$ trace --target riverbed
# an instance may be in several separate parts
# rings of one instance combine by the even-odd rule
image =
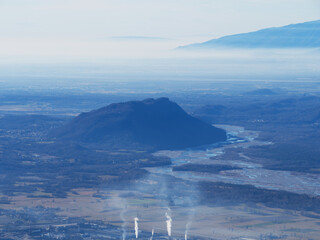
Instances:
[[[153,174],[164,174],[173,176],[184,180],[193,181],[203,181],[222,182],[234,184],[249,184],[259,188],[263,188],[273,190],[282,190],[300,194],[304,194],[320,196],[320,174],[301,173],[286,171],[280,171],[265,169],[262,164],[244,155],[241,156],[237,159],[227,159],[221,160],[215,159],[218,155],[223,155],[228,148],[246,148],[255,146],[268,145],[273,143],[271,142],[258,141],[259,132],[255,131],[251,131],[239,126],[219,125],[215,126],[227,130],[228,139],[224,142],[193,149],[189,149],[181,151],[160,151],[155,153],[156,156],[165,156],[171,158],[172,162],[171,166],[152,168],[148,168],[148,171]],[[173,171],[173,167],[185,164],[224,165],[240,168],[241,169],[221,171],[220,173],[205,173],[189,171]]]

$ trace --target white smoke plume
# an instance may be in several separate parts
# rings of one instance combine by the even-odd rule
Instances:
[[[166,216],[167,220],[166,219],[167,227],[168,236],[171,237],[172,233],[172,219],[170,215],[169,216],[168,212],[166,212]]]
[[[152,232],[152,234],[150,238],[150,240],[153,240],[154,233],[154,229],[153,228],[151,234]]]
[[[185,232],[185,240],[189,239],[188,238],[190,227],[193,222],[193,221],[195,214],[195,208],[194,206],[196,205],[194,200],[190,197],[186,197],[188,198],[185,198],[185,200],[189,207],[189,211],[188,218],[186,225]]]
[[[126,238],[126,221],[124,217],[125,209],[123,209],[120,214],[120,215],[122,222],[122,226],[121,224],[122,230],[122,240],[125,240]]]
[[[187,223],[186,225],[185,236],[185,240],[189,239],[188,238],[189,226],[191,224]]]
[[[135,233],[136,239],[138,239],[139,229],[138,223],[139,219],[136,217],[134,218],[135,228]]]
[[[119,215],[120,219],[122,222],[121,226],[122,234],[122,238],[119,239],[126,240],[127,236],[126,228],[127,226],[127,222],[125,216],[127,212],[127,201],[123,198],[118,195],[113,198],[110,199],[107,204],[109,208],[117,209],[117,211],[120,211]]]

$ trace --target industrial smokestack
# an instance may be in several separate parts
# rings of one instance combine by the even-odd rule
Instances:
[[[185,236],[185,240],[189,239],[188,238],[189,224],[188,222],[186,225]]]
[[[154,233],[154,229],[152,229],[152,234],[150,240],[153,240]]]
[[[138,239],[139,229],[138,223],[139,219],[136,217],[134,218],[135,228],[135,233],[136,239]]]
[[[125,240],[126,238],[126,221],[124,217],[125,209],[123,209],[120,214],[120,217],[122,221],[122,226],[121,224],[122,230],[122,240]]]
[[[166,219],[167,228],[167,232],[169,237],[171,237],[172,233],[172,219],[170,215],[169,216],[168,212],[166,212],[166,216],[167,220]]]

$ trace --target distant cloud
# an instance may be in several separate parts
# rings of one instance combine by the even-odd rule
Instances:
[[[0,54],[15,55],[17,51],[21,53],[39,55],[46,53],[67,55],[79,53],[92,55],[90,51],[97,52],[99,47],[106,50],[113,47],[112,43],[101,42],[120,35],[117,40],[127,40],[122,43],[122,49],[128,49],[132,46],[129,40],[144,40],[138,36],[154,37],[159,39],[175,39],[177,46],[195,42],[208,40],[208,36],[218,37],[229,34],[252,31],[267,27],[278,26],[311,20],[320,19],[320,1],[316,0],[207,0],[164,0],[160,1],[150,0],[0,0]],[[165,46],[173,48],[173,40]],[[163,50],[164,44],[159,44],[159,51]]]

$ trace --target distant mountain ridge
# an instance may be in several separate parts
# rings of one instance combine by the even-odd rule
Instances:
[[[182,49],[221,48],[316,48],[320,47],[320,20],[315,21],[307,22],[304,23],[294,24],[281,27],[268,28],[253,32],[232,35],[210,40],[206,42],[184,46],[179,48]]]
[[[187,114],[180,106],[166,98],[160,98],[158,99],[148,99],[141,101],[134,101],[122,103],[115,103],[107,106],[87,113],[83,113],[64,126],[55,130],[53,134],[57,139],[92,144],[99,144],[111,148],[138,149],[144,148],[157,150],[162,149],[181,149],[209,144],[226,140],[226,132]]]

